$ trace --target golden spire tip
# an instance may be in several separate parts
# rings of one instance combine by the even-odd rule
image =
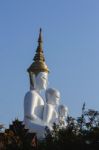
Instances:
[[[42,28],[40,28],[38,41],[40,43],[44,42],[42,40]]]

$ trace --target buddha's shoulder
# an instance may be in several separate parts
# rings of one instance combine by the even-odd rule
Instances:
[[[35,90],[31,90],[27,92],[25,96],[26,97],[36,96],[37,94],[37,92]]]
[[[55,110],[55,107],[51,104],[46,103],[46,105],[45,103],[46,108]]]

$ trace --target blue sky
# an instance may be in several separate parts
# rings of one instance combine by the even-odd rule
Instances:
[[[0,122],[4,123],[6,126],[10,123],[17,117],[21,120],[23,119],[23,102],[25,93],[29,90],[29,82],[28,75],[26,70],[32,62],[33,57],[37,46],[37,42],[39,29],[41,26],[43,30],[43,45],[45,57],[50,70],[49,79],[49,87],[53,87],[59,89],[61,93],[61,103],[63,103],[69,107],[69,111],[72,116],[76,117],[80,115],[83,102],[86,102],[86,107],[95,109],[99,111],[99,0],[42,0],[44,1],[36,0],[0,0]]]

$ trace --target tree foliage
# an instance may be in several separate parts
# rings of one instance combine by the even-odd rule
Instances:
[[[98,150],[99,148],[99,112],[92,109],[90,109],[86,111],[85,108],[85,104],[83,104],[82,111],[82,112],[81,116],[76,119],[70,116],[68,116],[67,121],[67,126],[64,128],[60,128],[58,125],[54,124],[53,127],[53,131],[51,132],[50,130],[46,129],[47,132],[46,137],[46,138],[42,143],[41,148],[43,144],[43,146],[42,150],[48,150],[52,149],[57,150],[70,150],[74,149],[79,150]]]
[[[67,126],[63,128],[60,128],[60,126],[55,124],[53,124],[53,131],[51,131],[46,127],[45,131],[46,129],[45,139],[38,141],[35,133],[29,133],[27,129],[25,129],[25,127],[23,123],[17,119],[9,126],[9,129],[7,129],[3,132],[0,132],[0,150],[44,150],[52,150],[50,149],[59,150],[98,150],[99,148],[99,112],[92,109],[90,109],[86,111],[85,106],[85,104],[83,104],[81,116],[76,119],[70,116],[67,117]]]
[[[27,128],[26,130],[25,127],[22,121],[20,121],[17,119],[14,121],[13,121],[12,125],[9,126],[9,129],[6,129],[4,132],[0,133],[0,150],[35,150],[37,146],[37,142],[36,135],[35,133],[29,133]]]

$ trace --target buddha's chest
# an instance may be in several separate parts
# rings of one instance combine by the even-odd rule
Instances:
[[[41,96],[38,96],[37,105],[44,105],[44,101]]]
[[[37,104],[35,108],[35,113],[38,117],[42,119],[43,117],[44,106],[44,102],[42,98],[39,96],[37,102]]]

